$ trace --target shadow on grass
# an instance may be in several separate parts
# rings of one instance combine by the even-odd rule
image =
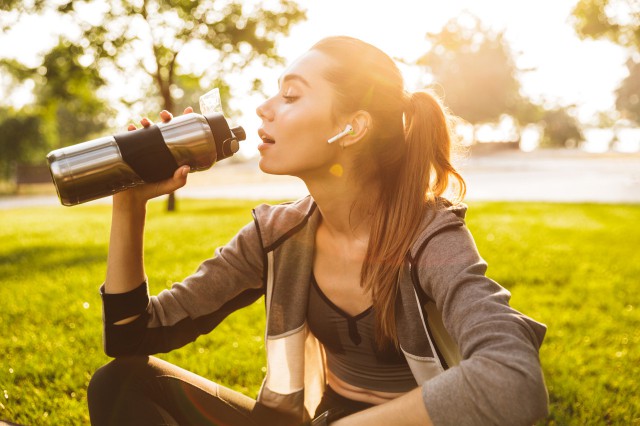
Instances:
[[[4,279],[10,278],[12,274],[12,270],[33,270],[48,271],[63,268],[76,268],[80,265],[104,264],[107,254],[104,245],[88,245],[76,246],[52,245],[48,244],[46,245],[35,245],[12,250],[4,255],[0,256],[0,270]]]

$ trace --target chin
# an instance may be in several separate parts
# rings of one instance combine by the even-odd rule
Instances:
[[[273,164],[269,164],[269,161],[267,160],[263,157],[262,156],[259,162],[259,167],[261,171],[267,174],[276,175],[287,175],[286,171],[280,166],[281,167],[274,166]]]

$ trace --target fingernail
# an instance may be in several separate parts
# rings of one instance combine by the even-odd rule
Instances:
[[[190,168],[189,166],[185,166],[184,168],[183,166],[182,174],[183,176],[187,176],[188,172],[189,174]]]

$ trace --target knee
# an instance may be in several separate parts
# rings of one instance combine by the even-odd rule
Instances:
[[[87,397],[90,403],[97,400],[106,398],[110,395],[113,395],[130,381],[135,375],[140,373],[144,366],[148,364],[148,357],[143,356],[137,357],[127,357],[117,358],[99,368],[92,376],[87,389]]]
[[[131,410],[131,405],[136,403],[134,396],[138,394],[138,384],[140,376],[146,371],[145,367],[148,363],[148,357],[144,356],[130,357],[118,358],[99,368],[93,375],[89,383],[87,391],[87,400],[91,424],[100,426],[113,425],[136,424],[125,419],[129,417]]]

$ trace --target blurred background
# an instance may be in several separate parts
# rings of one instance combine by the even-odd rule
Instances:
[[[640,425],[640,279],[640,5],[639,0],[398,0],[381,2],[370,0],[102,0],[0,0],[0,399],[0,424],[89,424],[85,393],[92,373],[108,360],[100,348],[102,311],[97,288],[104,276],[111,197],[68,209],[60,205],[46,165],[45,155],[54,149],[121,132],[145,116],[156,122],[162,108],[178,114],[188,105],[197,108],[200,95],[219,87],[225,115],[248,132],[240,153],[206,171],[190,174],[189,183],[170,198],[151,202],[144,250],[153,294],[189,274],[248,221],[257,199],[275,201],[296,198],[308,192],[296,178],[262,174],[258,167],[256,106],[277,92],[277,80],[287,65],[322,37],[343,34],[357,37],[378,46],[398,61],[408,91],[431,87],[461,121],[455,130],[461,142],[456,161],[468,185],[467,199],[472,207],[467,222],[494,279],[512,292],[513,306],[550,327],[540,354],[549,392],[551,415],[539,425]],[[217,331],[163,357],[169,361],[255,397],[264,374],[264,301],[259,301],[221,324]]]
[[[396,59],[404,74],[407,90],[432,87],[461,121],[456,130],[465,149],[458,165],[469,179],[469,198],[640,202],[640,3],[634,0],[447,1],[443,2],[400,0],[388,2],[324,0],[310,3],[290,0],[240,1],[167,1],[1,0],[0,13],[0,191],[4,205],[16,202],[15,195],[50,195],[33,202],[55,199],[44,157],[48,151],[126,129],[127,124],[146,116],[154,120],[162,108],[178,113],[191,104],[198,110],[198,97],[216,86],[221,92],[225,115],[248,131],[239,155],[192,179],[184,194],[193,197],[239,196],[243,198],[298,196],[306,192],[299,182],[287,178],[262,176],[258,169],[256,105],[277,91],[277,80],[287,64],[324,36],[342,34],[354,36],[376,45]]]

